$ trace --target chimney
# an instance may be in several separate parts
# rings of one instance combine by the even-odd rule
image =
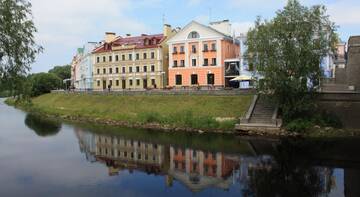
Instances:
[[[172,26],[168,24],[164,24],[163,29],[163,34],[165,37],[169,37],[170,36],[172,31],[171,27]]]
[[[109,43],[113,41],[114,39],[115,41],[116,35],[116,34],[112,32],[106,32],[105,35],[105,43]]]

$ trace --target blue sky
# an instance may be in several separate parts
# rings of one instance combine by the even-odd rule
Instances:
[[[69,64],[77,48],[89,41],[101,41],[106,31],[116,32],[118,36],[128,33],[135,35],[143,33],[162,33],[163,15],[166,22],[174,27],[182,27],[192,20],[206,24],[210,21],[229,19],[236,34],[247,31],[252,25],[257,16],[269,19],[275,15],[276,10],[280,9],[286,4],[286,0],[30,0],[33,6],[33,10],[34,22],[38,29],[36,36],[37,42],[45,48],[45,52],[38,56],[36,63],[32,65],[32,72],[41,72],[46,71],[57,65]],[[339,26],[338,32],[342,40],[347,41],[350,35],[360,35],[360,0],[300,0],[303,5],[325,4],[328,9],[328,13],[333,21]]]

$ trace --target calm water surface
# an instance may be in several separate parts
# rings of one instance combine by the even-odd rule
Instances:
[[[70,125],[51,120],[44,120],[7,106],[0,99],[0,196],[132,196],[271,196],[334,196],[360,197],[360,191],[360,139],[331,139],[303,140],[275,139],[269,140],[221,135],[206,135],[152,132],[139,130],[83,125]]]

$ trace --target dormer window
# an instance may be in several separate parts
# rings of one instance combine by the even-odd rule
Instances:
[[[192,32],[188,35],[188,39],[191,39],[200,38],[200,36],[198,32],[194,31]]]
[[[144,45],[147,46],[145,45],[149,45],[149,40],[147,39],[144,40]]]

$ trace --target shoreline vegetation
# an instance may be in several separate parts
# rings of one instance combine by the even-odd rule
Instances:
[[[113,95],[93,95],[71,94],[60,94],[52,93],[33,98],[31,104],[22,102],[18,103],[11,99],[7,99],[6,103],[17,107],[28,112],[48,117],[58,118],[78,122],[88,122],[92,123],[135,128],[152,129],[158,129],[168,131],[211,132],[234,133],[234,124],[238,123],[240,117],[245,114],[252,99],[253,95],[222,96],[202,95],[165,95],[167,96],[151,95],[121,96]]]
[[[240,135],[261,136],[266,136],[270,137],[279,136],[306,137],[339,137],[360,136],[359,130],[338,129],[330,127],[323,127],[316,126],[302,133],[296,132],[290,132],[283,129],[277,134],[258,131],[241,132],[235,131],[234,126],[239,120],[239,118],[245,114],[252,99],[252,95],[231,96],[189,95],[173,95],[163,96],[151,95],[127,96],[105,95],[58,94],[52,93],[33,98],[31,104],[22,102],[16,104],[14,99],[7,99],[5,103],[41,117],[49,118],[77,123],[87,123],[106,126],[118,126],[122,127],[165,131],[166,132],[178,131],[204,133],[227,133]]]

